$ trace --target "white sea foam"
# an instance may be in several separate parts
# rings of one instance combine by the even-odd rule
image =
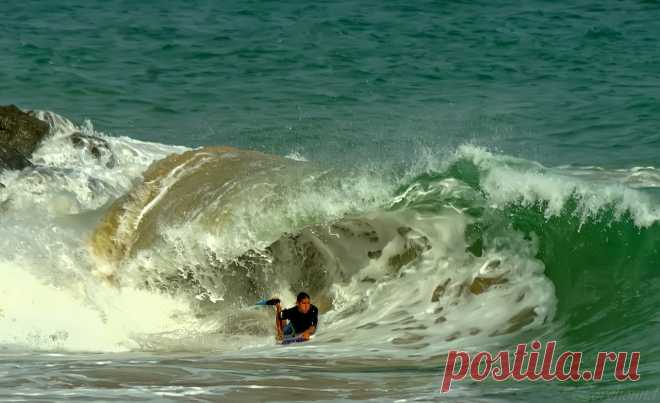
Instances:
[[[0,271],[4,279],[0,283],[0,325],[3,330],[0,336],[0,344],[6,347],[31,350],[80,351],[126,351],[143,348],[136,340],[143,334],[164,334],[177,335],[187,329],[201,329],[204,324],[196,323],[187,301],[145,291],[127,288],[119,289],[106,286],[102,282],[94,283],[95,278],[79,273],[76,280],[63,284],[52,284],[44,273],[48,268],[35,266],[25,258],[18,262],[0,261]]]
[[[307,162],[308,160],[301,152],[297,151],[292,151],[285,156],[285,158],[291,159],[297,161],[303,162]]]
[[[364,217],[387,215],[391,221],[412,229],[411,237],[427,237],[432,247],[418,258],[394,271],[389,261],[406,249],[403,238],[395,238],[348,281],[329,284],[334,308],[322,316],[320,330],[313,345],[291,347],[301,354],[356,355],[383,355],[403,358],[430,356],[454,347],[482,346],[497,340],[503,333],[540,328],[554,317],[556,302],[552,283],[544,274],[543,264],[536,259],[537,244],[512,230],[503,232],[487,243],[481,258],[466,252],[465,230],[472,220],[455,200],[497,208],[514,203],[533,205],[542,202],[548,217],[562,213],[570,199],[578,200],[577,214],[585,220],[608,208],[620,215],[629,212],[639,226],[651,225],[659,216],[652,198],[640,188],[654,187],[655,168],[649,167],[602,173],[601,169],[548,168],[534,162],[498,155],[474,146],[462,146],[448,160],[429,153],[410,173],[431,169],[440,172],[460,159],[472,162],[479,169],[479,192],[457,178],[438,179],[426,188],[414,182],[397,198],[391,198],[399,183],[370,173],[355,173],[338,181],[331,172],[312,172],[284,194],[257,193],[249,186],[241,197],[259,194],[261,199],[235,203],[229,220],[217,228],[209,227],[203,211],[186,223],[159,228],[160,244],[139,253],[123,265],[121,287],[106,282],[103,268],[87,251],[87,240],[107,204],[126,193],[152,162],[188,148],[156,144],[95,132],[90,122],[78,127],[55,114],[47,114],[53,134],[32,157],[37,167],[20,172],[6,171],[0,179],[8,187],[0,192],[0,250],[0,269],[4,276],[0,288],[0,322],[6,331],[0,337],[0,345],[31,349],[117,351],[132,349],[188,349],[240,348],[267,355],[285,353],[272,350],[272,337],[262,333],[240,332],[242,326],[227,312],[242,311],[242,320],[268,332],[272,325],[272,312],[243,307],[225,299],[227,285],[200,280],[197,295],[170,294],[142,288],[144,278],[166,281],[183,266],[204,272],[211,250],[216,260],[228,260],[250,249],[261,250],[286,232],[295,232],[306,226],[340,219],[347,214],[360,214]],[[76,130],[107,140],[117,160],[112,168],[72,145],[67,136]],[[407,203],[425,198],[443,202],[443,208],[421,214]],[[285,281],[270,285],[270,289],[291,305],[295,295]],[[477,277],[507,279],[478,292],[468,290]],[[200,314],[196,302],[208,302],[217,306],[217,312]],[[184,166],[171,179],[186,173]],[[380,211],[385,206],[398,211]],[[198,272],[198,280],[209,274]]]
[[[578,202],[575,212],[582,220],[593,219],[607,210],[611,210],[617,219],[628,213],[638,227],[647,227],[660,220],[660,209],[654,196],[639,188],[658,187],[660,182],[656,180],[657,171],[652,167],[609,170],[594,167],[584,168],[565,167],[547,168],[537,163],[511,157],[492,154],[482,148],[471,146],[463,146],[458,149],[451,161],[465,159],[473,162],[480,170],[480,184],[493,208],[517,203],[528,206],[543,204],[546,217],[556,216],[562,213],[571,200]]]

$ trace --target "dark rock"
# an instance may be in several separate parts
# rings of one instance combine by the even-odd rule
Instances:
[[[369,231],[371,232],[366,232],[365,231],[364,236],[367,237],[370,242],[375,243],[379,242],[379,237],[378,237],[376,232],[374,231]]]
[[[426,251],[432,249],[429,240],[424,236],[416,238],[406,239],[404,250],[400,253],[389,258],[388,263],[391,268],[394,272],[398,271],[404,266],[416,260]],[[406,231],[405,234],[410,233],[410,231]]]
[[[388,263],[391,268],[394,272],[398,271],[404,266],[416,260],[426,251],[431,250],[431,244],[427,237],[421,234],[409,227],[397,227],[397,232],[401,237],[405,239],[405,245],[402,252],[389,258]]]
[[[451,279],[449,278],[442,284],[438,285],[435,289],[432,294],[431,302],[437,302],[444,294],[446,290],[446,288],[449,283]]]
[[[535,307],[529,307],[522,310],[518,313],[509,319],[507,323],[509,325],[503,329],[497,330],[489,335],[490,337],[497,336],[512,333],[519,330],[525,326],[533,322],[536,317]]]
[[[392,256],[388,261],[389,266],[391,267],[393,271],[398,271],[402,267],[407,264],[417,259],[420,255],[420,251],[416,248],[412,247],[413,248],[406,249],[399,254]]]
[[[380,258],[382,254],[382,250],[377,250],[375,251],[368,251],[368,253],[367,254],[370,259],[375,259]]]
[[[448,336],[445,340],[449,342],[450,341],[456,340],[460,335],[460,333],[461,332],[457,331]]]
[[[375,322],[370,322],[363,325],[356,327],[356,329],[370,329],[380,326]]]
[[[2,189],[6,187],[3,183],[0,183],[0,189]]]
[[[423,324],[419,324],[414,326],[410,326],[399,328],[395,328],[391,330],[395,331],[399,331],[418,330],[423,330],[427,329],[427,326]]]
[[[469,288],[472,293],[476,295],[480,294],[486,291],[494,285],[503,284],[508,282],[509,279],[503,278],[504,274],[496,277],[489,278],[487,277],[476,277],[470,285]]]
[[[399,322],[405,317],[414,319],[414,317],[410,316],[409,315],[407,311],[403,310],[396,310],[398,311],[391,312],[386,315],[383,319],[386,320],[395,320]]]
[[[331,229],[335,231],[339,231],[346,235],[353,237],[355,236],[355,233],[346,225],[338,223],[335,223],[331,225]]]
[[[403,336],[394,338],[391,342],[396,345],[416,343],[424,339],[424,336],[415,334],[412,334],[408,333]]]
[[[5,147],[2,145],[0,145],[0,171],[7,169],[8,170],[20,170],[32,166],[32,164],[24,155],[12,148]]]
[[[48,124],[22,111],[14,105],[0,106],[0,169],[11,169],[18,170],[28,167],[32,165],[28,159],[36,149],[40,143],[49,133],[49,128]]]
[[[108,156],[106,164],[106,168],[113,168],[116,164],[116,159],[107,141],[101,138],[95,136],[87,135],[80,133],[74,133],[69,138],[73,145],[77,148],[82,149],[86,149],[92,156],[98,160],[100,160],[106,155]]]

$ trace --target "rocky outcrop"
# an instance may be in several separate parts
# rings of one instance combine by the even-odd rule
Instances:
[[[475,278],[471,284],[469,285],[469,289],[471,293],[476,295],[481,294],[488,290],[491,286],[497,285],[504,284],[508,282],[508,278],[504,278],[504,274],[494,277],[483,277],[479,276]]]
[[[49,132],[49,128],[48,124],[22,111],[14,105],[0,106],[0,170],[5,169],[19,170],[31,166],[29,158],[43,139]]]
[[[32,166],[32,164],[24,155],[17,151],[13,148],[4,146],[5,145],[0,144],[0,171],[5,170],[20,170],[24,168]]]
[[[142,250],[150,248],[162,239],[160,228],[175,226],[187,222],[196,222],[203,227],[212,228],[231,224],[233,218],[232,211],[244,204],[245,194],[249,194],[256,198],[272,194],[271,185],[298,176],[286,174],[300,164],[286,159],[257,152],[226,147],[207,147],[202,149],[188,151],[181,154],[173,154],[152,164],[143,174],[144,181],[138,184],[125,196],[114,202],[93,235],[92,244],[95,255],[109,262],[117,262]]]
[[[519,330],[533,322],[537,316],[535,307],[527,307],[522,310],[510,318],[507,322],[505,328],[497,330],[489,335],[491,337],[514,333]]]
[[[75,148],[84,149],[92,155],[96,159],[100,161],[106,160],[105,166],[108,168],[113,168],[116,164],[116,158],[112,151],[108,142],[102,138],[90,135],[87,135],[77,132],[68,137]]]

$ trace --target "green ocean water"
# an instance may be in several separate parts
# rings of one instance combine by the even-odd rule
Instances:
[[[51,111],[111,140],[118,151],[126,144],[150,157],[120,172],[128,179],[60,161],[51,147],[39,156],[53,173],[50,191],[62,196],[47,198],[40,182],[29,176],[0,176],[14,194],[0,201],[8,213],[0,219],[0,268],[30,266],[26,244],[41,242],[30,254],[51,257],[52,272],[35,276],[48,285],[86,252],[67,246],[78,232],[87,236],[111,201],[121,196],[151,161],[161,158],[174,146],[227,145],[311,161],[339,178],[337,191],[263,221],[264,230],[287,233],[338,212],[362,215],[376,209],[444,218],[448,208],[457,211],[470,222],[464,234],[470,256],[524,257],[540,262],[553,286],[556,312],[548,323],[513,333],[512,338],[482,348],[509,348],[532,339],[557,340],[562,351],[583,351],[591,362],[598,351],[641,351],[640,381],[617,383],[611,376],[601,383],[463,383],[455,394],[440,395],[441,363],[432,359],[448,350],[440,344],[429,357],[373,362],[361,356],[367,345],[348,346],[353,360],[331,359],[346,353],[320,343],[318,360],[300,350],[309,375],[305,379],[294,360],[273,369],[283,353],[259,350],[222,355],[200,341],[198,350],[154,348],[154,343],[118,355],[93,349],[61,348],[36,330],[28,330],[27,349],[8,327],[0,331],[0,345],[8,351],[1,359],[0,397],[26,400],[63,398],[70,388],[80,400],[236,400],[427,401],[538,401],[612,401],[646,394],[644,399],[660,401],[655,392],[660,378],[659,317],[660,209],[660,9],[659,1],[499,2],[359,2],[310,3],[179,1],[109,2],[72,0],[61,4],[10,0],[4,3],[0,37],[0,104]],[[76,210],[62,212],[64,200],[97,180],[99,196],[78,196]],[[29,220],[32,204],[58,212],[43,219],[60,233]],[[10,318],[11,303],[0,298],[0,319]],[[11,277],[7,291],[25,279],[6,268]],[[131,143],[134,139],[159,144],[157,149]],[[278,389],[277,379],[289,379],[288,388]],[[206,234],[185,241],[203,244]],[[52,261],[56,249],[65,250],[64,256]],[[65,328],[73,340],[76,328]],[[401,282],[401,289],[419,284]],[[479,348],[467,341],[464,348]]]
[[[660,68],[657,63],[660,7],[656,1],[613,2],[421,2],[417,3],[341,2],[323,4],[262,2],[148,1],[138,3],[70,1],[63,5],[33,1],[7,1],[0,36],[3,63],[0,72],[0,101],[26,107],[52,110],[76,120],[91,119],[97,127],[110,133],[172,144],[196,145],[227,144],[279,153],[301,148],[316,160],[337,158],[360,159],[364,153],[383,158],[410,158],[417,146],[443,147],[473,141],[543,162],[612,165],[657,163]]]

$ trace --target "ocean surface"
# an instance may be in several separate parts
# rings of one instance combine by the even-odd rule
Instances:
[[[52,134],[31,157],[34,167],[0,174],[0,267],[0,401],[469,401],[613,401],[638,398],[660,401],[660,128],[660,5],[659,1],[384,2],[160,1],[7,1],[0,26],[0,105],[13,104],[49,122]],[[603,382],[455,382],[449,394],[439,393],[448,350],[498,351],[536,340],[557,340],[559,351],[582,351],[591,364],[599,351],[640,351],[639,382],[619,382],[607,370]],[[287,347],[274,344],[272,311],[252,305],[260,299],[279,295],[289,307],[303,288],[321,311],[319,330],[311,342]],[[106,143],[99,158],[72,144],[68,136],[78,131]]]

